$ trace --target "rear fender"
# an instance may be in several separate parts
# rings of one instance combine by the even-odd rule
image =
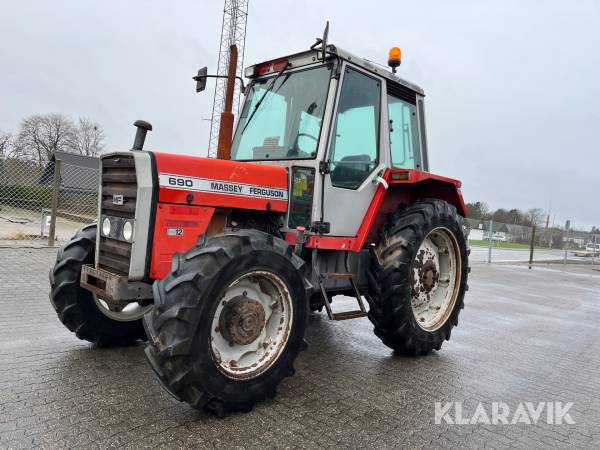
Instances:
[[[435,198],[444,200],[455,206],[460,215],[466,216],[466,208],[460,191],[461,181],[416,170],[404,169],[389,169],[382,175],[380,183],[355,237],[348,237],[321,235],[310,235],[304,247],[328,250],[338,250],[360,252],[366,245],[377,242],[378,232],[384,225],[388,219],[389,215],[403,205],[408,205],[426,198]],[[296,233],[288,232],[285,236],[286,241],[292,245],[296,244]]]
[[[361,238],[361,232],[367,237],[359,243],[361,248],[365,243],[371,243],[377,241],[377,232],[384,224],[390,214],[397,210],[400,205],[407,205],[428,198],[434,198],[443,200],[454,206],[460,215],[466,218],[466,207],[460,190],[461,182],[455,179],[444,177],[423,171],[403,169],[387,170],[383,177],[389,186],[386,190],[384,185],[380,185],[370,209],[375,208],[377,212],[370,223],[363,223],[357,237]],[[378,206],[378,196],[382,197]]]

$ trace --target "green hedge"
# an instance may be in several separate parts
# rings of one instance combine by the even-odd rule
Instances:
[[[50,208],[52,204],[52,191],[50,188],[43,186],[30,186],[8,185],[0,185],[0,203],[25,209],[38,210],[42,208]]]

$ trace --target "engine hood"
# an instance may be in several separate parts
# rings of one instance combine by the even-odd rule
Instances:
[[[283,212],[287,211],[288,197],[288,177],[287,168],[253,163],[157,152],[153,152],[156,165],[157,179],[159,186],[159,202],[227,208],[237,208]]]

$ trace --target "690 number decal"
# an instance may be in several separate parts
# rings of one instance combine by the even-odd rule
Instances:
[[[185,187],[192,188],[193,186],[193,181],[190,179],[186,178],[174,177],[170,176],[169,178],[168,176],[168,184],[172,186],[179,187]]]

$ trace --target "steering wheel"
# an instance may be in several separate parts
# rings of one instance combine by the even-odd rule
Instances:
[[[310,134],[306,133],[298,133],[296,140],[301,137],[307,137],[312,139],[316,142],[318,142],[318,137],[316,137]]]

